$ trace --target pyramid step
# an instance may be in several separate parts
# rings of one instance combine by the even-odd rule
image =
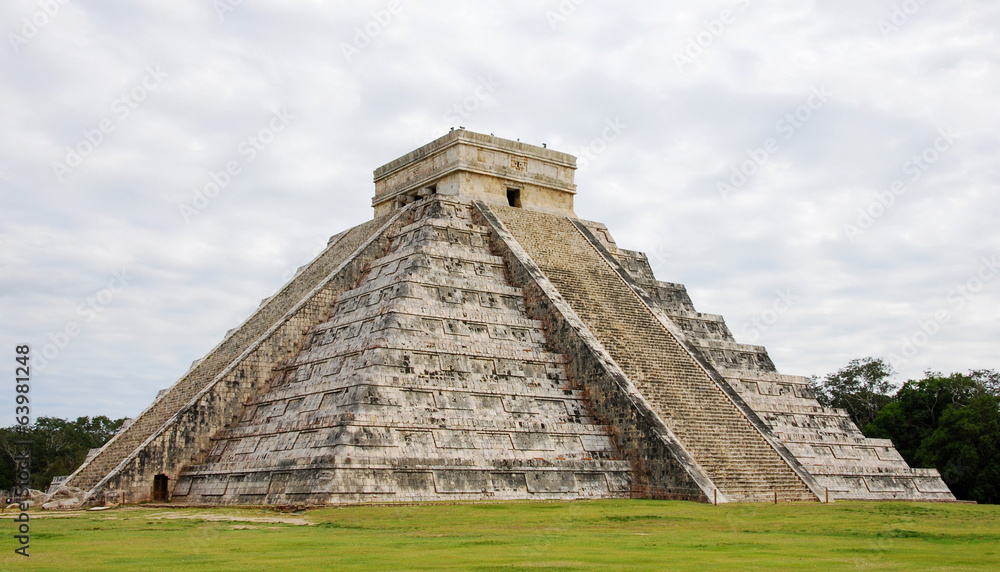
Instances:
[[[463,224],[469,206],[441,200],[415,210],[414,221],[389,236],[390,251],[372,264],[362,279],[337,298],[331,318],[307,330],[308,344],[287,362],[277,382],[250,400],[238,424],[214,434],[207,462],[190,469],[181,486],[198,492],[193,502],[235,503],[243,490],[270,490],[292,466],[311,475],[266,496],[265,502],[287,502],[290,489],[316,499],[326,487],[341,486],[354,492],[373,487],[385,494],[401,493],[413,482],[426,500],[441,500],[443,491],[510,486],[515,498],[529,498],[533,491],[581,496],[620,496],[627,486],[631,465],[621,460],[608,426],[597,424],[587,411],[582,390],[569,387],[565,356],[547,351],[541,323],[526,316],[522,291],[508,284],[499,258],[487,248],[487,229]],[[571,473],[537,474],[514,470],[525,465],[534,469],[561,466],[573,468]],[[479,474],[483,467],[510,467],[515,473]],[[356,488],[337,480],[359,470]],[[455,209],[455,217],[438,217],[446,209]],[[331,478],[340,485],[319,484]]]

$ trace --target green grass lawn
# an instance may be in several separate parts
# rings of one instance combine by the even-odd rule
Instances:
[[[131,508],[69,513],[32,513],[30,559],[15,555],[13,514],[3,515],[4,538],[0,564],[1,570],[303,570],[418,569],[509,570],[542,568],[551,570],[792,569],[953,569],[1000,570],[1000,507],[954,504],[890,503],[778,504],[714,506],[675,501],[607,500],[584,502],[476,504],[326,508],[291,514],[255,509],[173,509]]]

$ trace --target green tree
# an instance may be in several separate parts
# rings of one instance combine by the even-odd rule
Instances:
[[[818,401],[825,406],[845,409],[858,427],[862,428],[872,421],[880,410],[892,400],[891,392],[895,389],[889,378],[895,373],[891,365],[880,358],[867,357],[852,360],[843,368],[834,373],[829,374],[821,381],[813,379],[811,384]]]
[[[987,383],[992,372],[987,370],[966,375],[958,373],[945,376],[938,372],[926,371],[923,379],[907,381],[897,392],[891,402],[879,411],[870,424],[861,426],[868,437],[889,438],[906,461],[912,465],[917,461],[917,452],[922,442],[935,431],[943,414],[949,407],[966,405],[976,396],[987,394]]]
[[[1000,372],[988,369],[981,370],[971,370],[969,375],[977,384],[981,393],[996,397],[1000,397]]]
[[[985,503],[1000,502],[1000,390],[1000,374],[992,370],[974,370],[966,374],[955,373],[945,376],[938,372],[926,371],[923,379],[907,381],[888,404],[880,410],[873,421],[863,429],[867,437],[890,438],[898,451],[911,467],[936,467],[958,498]]]
[[[922,442],[916,454],[917,464],[937,467],[955,495],[959,498],[975,500],[980,503],[1000,504],[1000,398],[985,393],[972,399],[967,405],[948,407],[941,416],[937,429]]]
[[[82,464],[89,449],[101,446],[111,438],[125,422],[125,418],[112,420],[105,416],[92,417],[80,417],[74,421],[48,417],[39,417],[26,433],[20,432],[14,427],[0,429],[0,449],[2,456],[0,467],[0,489],[11,489],[14,484],[14,464],[13,459],[17,449],[15,441],[30,441],[31,467],[31,478],[29,487],[45,491],[54,476],[69,474]]]

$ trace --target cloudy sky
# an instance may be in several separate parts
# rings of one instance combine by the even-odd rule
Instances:
[[[1000,126],[1000,4],[994,0],[902,0],[649,2],[580,0],[496,1],[61,0],[6,0],[0,7],[0,349],[12,378],[16,344],[32,345],[34,416],[136,415],[323,247],[329,236],[371,218],[372,170],[459,125],[579,155],[577,215],[607,223],[620,246],[647,252],[659,279],[686,284],[699,311],[723,314],[739,340],[766,345],[782,373],[824,375],[863,355],[893,358],[901,381],[927,370],[1000,369],[1000,176],[997,169]],[[3,425],[13,424],[13,388],[0,392]]]

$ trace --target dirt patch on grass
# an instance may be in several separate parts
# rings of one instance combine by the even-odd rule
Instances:
[[[160,510],[152,513],[148,508],[137,507],[111,509],[97,512],[84,510],[74,511],[59,511],[31,512],[31,518],[66,518],[96,516],[100,520],[118,520],[138,518],[154,520],[197,520],[219,522],[240,522],[270,524],[283,524],[301,526],[313,526],[318,523],[305,519],[302,515],[288,514],[259,515],[243,514],[237,514],[207,511],[189,512],[183,509],[171,510]]]
[[[144,515],[143,518],[154,520],[193,519],[217,522],[238,522],[282,524],[286,524],[300,526],[312,526],[316,524],[300,516],[258,516],[203,513],[160,513],[156,514]]]
[[[62,511],[40,511],[32,510],[29,514],[31,519],[52,518],[68,518],[86,515],[88,511],[84,510]],[[0,518],[6,518],[9,514],[12,519],[17,514],[9,511],[8,513],[0,514]]]

